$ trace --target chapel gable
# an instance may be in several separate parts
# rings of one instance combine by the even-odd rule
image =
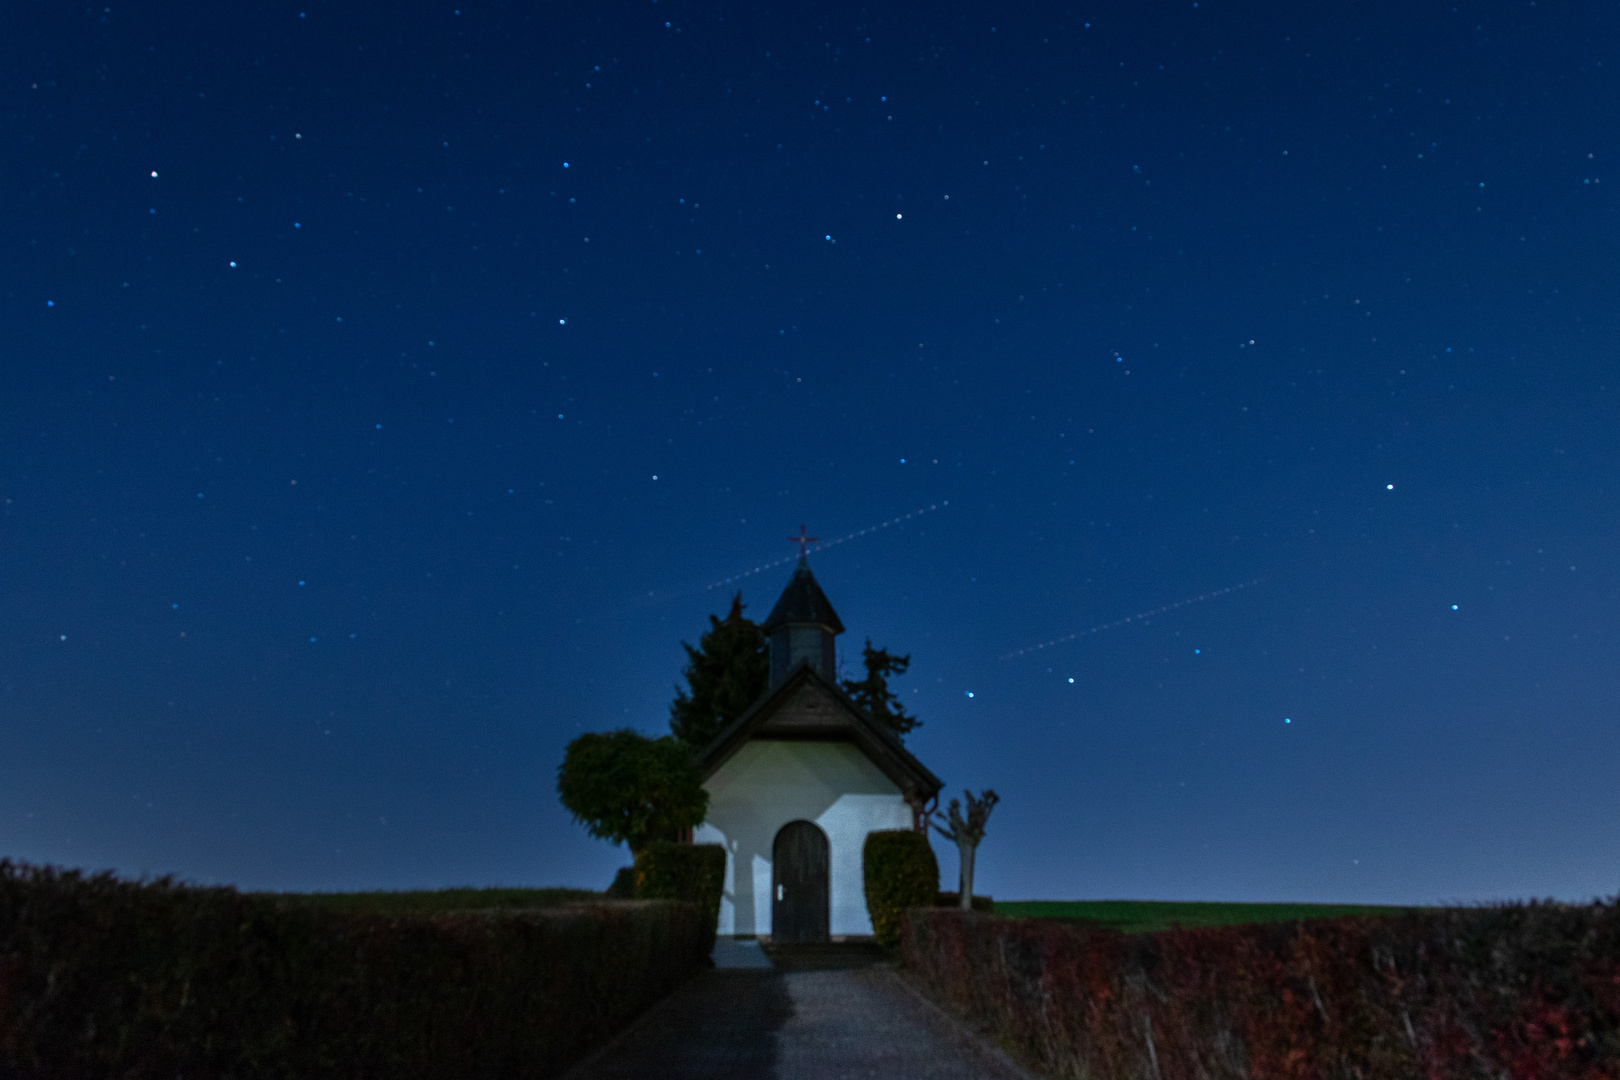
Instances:
[[[770,647],[770,678],[768,691],[699,754],[699,766],[706,780],[752,740],[822,740],[852,744],[896,785],[907,803],[920,815],[942,787],[942,782],[905,748],[898,736],[861,711],[836,682],[833,639],[845,629],[801,554],[795,572],[763,627]]]
[[[787,699],[779,703],[773,712],[755,731],[756,737],[847,734],[853,728],[853,720],[843,701],[818,680],[804,680]]]

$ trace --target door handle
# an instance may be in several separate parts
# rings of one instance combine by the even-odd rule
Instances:
[[[777,889],[777,895],[776,899],[780,901],[784,900],[784,887],[782,884],[778,884]]]

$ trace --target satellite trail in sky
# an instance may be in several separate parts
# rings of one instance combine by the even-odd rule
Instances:
[[[948,506],[948,499],[831,540],[815,544],[806,548],[806,554],[820,551],[887,528]],[[706,590],[721,588],[762,572],[797,560],[799,555],[790,555],[752,568],[706,585]]]
[[[1002,655],[999,659],[1006,660],[1029,654],[1078,639],[1084,636],[1097,633],[1193,604],[1225,595],[1260,583],[1265,578],[1257,578],[1249,581],[1202,594],[1151,610],[1142,612],[1108,623],[1099,625]]]

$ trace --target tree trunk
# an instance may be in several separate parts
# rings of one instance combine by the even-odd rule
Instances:
[[[962,911],[972,911],[972,894],[974,871],[974,864],[977,842],[968,838],[964,837],[958,841],[960,870],[959,879],[959,905]]]

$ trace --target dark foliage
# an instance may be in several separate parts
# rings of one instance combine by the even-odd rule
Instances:
[[[655,841],[675,839],[682,830],[700,825],[706,815],[709,797],[688,747],[671,736],[652,740],[629,728],[615,731],[580,735],[569,744],[558,773],[558,795],[564,806],[595,837],[628,844],[633,853]]]
[[[54,1080],[201,1077],[451,1080],[478,1077],[553,1077],[703,965],[712,929],[694,904],[631,902],[433,915],[397,915],[335,910],[297,900],[160,881],[141,884],[0,861],[0,1075]]]
[[[495,909],[536,909],[598,900],[603,894],[572,888],[468,888],[431,890],[380,890],[345,893],[279,893],[263,894],[275,899],[311,904],[331,909],[384,914],[436,914]]]
[[[1613,901],[1576,906],[1541,903],[1126,935],[1064,921],[1006,919],[938,909],[915,909],[906,917],[904,961],[931,993],[988,1029],[1045,1075],[1113,1080],[1156,1076],[1160,1080],[1298,1080],[1421,1077],[1431,1080],[1610,1080],[1620,1074],[1620,910]]]
[[[670,710],[670,726],[674,736],[698,752],[708,745],[723,728],[743,714],[768,689],[769,663],[767,643],[758,625],[744,616],[740,593],[734,595],[731,608],[725,620],[710,615],[711,629],[702,635],[697,648],[683,642],[689,660],[683,671],[689,688],[678,688]]]
[[[629,899],[634,898],[634,888],[635,874],[634,865],[619,868],[604,895],[614,899]]]
[[[920,726],[921,721],[905,712],[898,697],[888,688],[888,677],[901,675],[909,668],[910,656],[895,656],[883,649],[874,649],[868,638],[861,654],[867,675],[862,680],[843,680],[842,687],[855,704],[875,720],[901,737]]]
[[[926,837],[912,830],[870,832],[863,843],[862,860],[865,897],[877,944],[893,949],[900,943],[904,914],[908,908],[933,904],[938,894],[939,872],[936,857]]]
[[[706,942],[712,951],[723,890],[726,850],[719,844],[686,845],[656,842],[638,855],[634,867],[634,893],[637,899],[665,899],[686,901],[699,906],[707,931]]]

